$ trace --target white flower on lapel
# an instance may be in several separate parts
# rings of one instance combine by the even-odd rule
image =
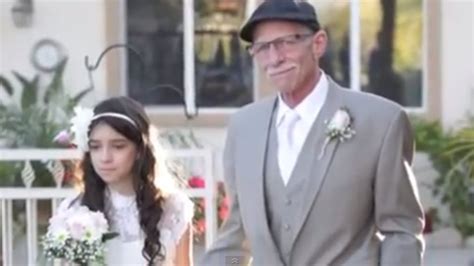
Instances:
[[[336,111],[334,115],[329,122],[325,120],[325,124],[327,124],[326,134],[326,138],[323,147],[319,156],[320,160],[324,154],[327,145],[333,140],[337,140],[341,143],[352,138],[356,134],[355,130],[352,129],[352,125],[353,119],[350,114],[348,109],[346,107],[342,107]]]
[[[84,151],[88,151],[88,140],[89,142],[88,133],[89,127],[91,123],[94,116],[93,110],[91,109],[80,107],[79,106],[74,108],[75,116],[71,120],[71,130],[74,136],[72,141],[80,150]]]

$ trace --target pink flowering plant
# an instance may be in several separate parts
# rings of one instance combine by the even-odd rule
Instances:
[[[206,231],[205,224],[205,202],[203,198],[197,198],[193,199],[195,208],[193,219],[193,234],[196,242],[201,242],[204,237]],[[229,199],[226,195],[225,188],[223,182],[219,181],[217,184],[217,199],[215,203],[216,205],[218,216],[218,226],[219,228],[228,216],[229,208]],[[194,176],[187,180],[189,187],[194,188],[205,188],[205,181],[202,177],[198,176]]]
[[[48,232],[42,237],[42,244],[44,248],[44,254],[46,258],[50,260],[57,259],[63,259],[68,262],[83,265],[94,262],[102,263],[104,258],[105,246],[106,241],[118,235],[117,233],[109,232],[109,227],[106,219],[103,213],[99,212],[91,211],[85,206],[81,206],[76,208],[71,208],[63,212],[60,212],[52,217],[49,222]]]

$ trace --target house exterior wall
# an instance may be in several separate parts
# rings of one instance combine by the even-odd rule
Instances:
[[[106,46],[104,20],[104,0],[80,0],[74,1],[34,0],[33,26],[26,28],[18,28],[13,24],[11,10],[14,0],[1,0],[0,5],[0,74],[12,77],[10,70],[14,70],[30,78],[37,72],[30,62],[30,54],[35,43],[44,38],[51,38],[63,45],[69,58],[64,78],[66,87],[70,88],[71,94],[84,89],[89,86],[87,72],[84,66],[84,58],[87,54],[92,60],[96,60],[101,52]],[[97,100],[106,97],[103,88],[105,88],[104,68],[99,68],[94,74],[94,78],[96,90],[83,101],[89,104],[94,104]],[[42,79],[46,80],[50,78],[50,74],[43,74]],[[1,93],[0,97],[5,97]]]
[[[468,0],[444,0],[441,8],[442,14],[441,33],[442,31],[441,44],[441,64],[442,86],[442,123],[445,128],[456,127],[457,123],[466,118],[467,112],[474,112],[474,1]]]

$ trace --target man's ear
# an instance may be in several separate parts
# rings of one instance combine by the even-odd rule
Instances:
[[[326,50],[328,40],[326,32],[323,30],[318,30],[320,31],[316,32],[312,39],[313,43],[312,48],[313,46],[313,53],[317,59],[321,58],[324,54]]]

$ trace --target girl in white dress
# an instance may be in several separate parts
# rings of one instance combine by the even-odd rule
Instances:
[[[158,161],[154,153],[150,122],[142,106],[132,99],[125,97],[116,97],[101,102],[94,108],[93,113],[78,109],[72,122],[76,145],[84,151],[84,156],[80,165],[81,175],[81,194],[77,197],[64,200],[58,208],[59,212],[84,204],[91,210],[104,212],[113,233],[117,232],[119,236],[106,242],[106,265],[177,265],[181,266],[192,265],[192,238],[191,223],[193,212],[193,204],[187,196],[178,190],[168,191],[157,187],[156,182],[160,180],[165,169],[160,168],[160,173],[155,171]]]

